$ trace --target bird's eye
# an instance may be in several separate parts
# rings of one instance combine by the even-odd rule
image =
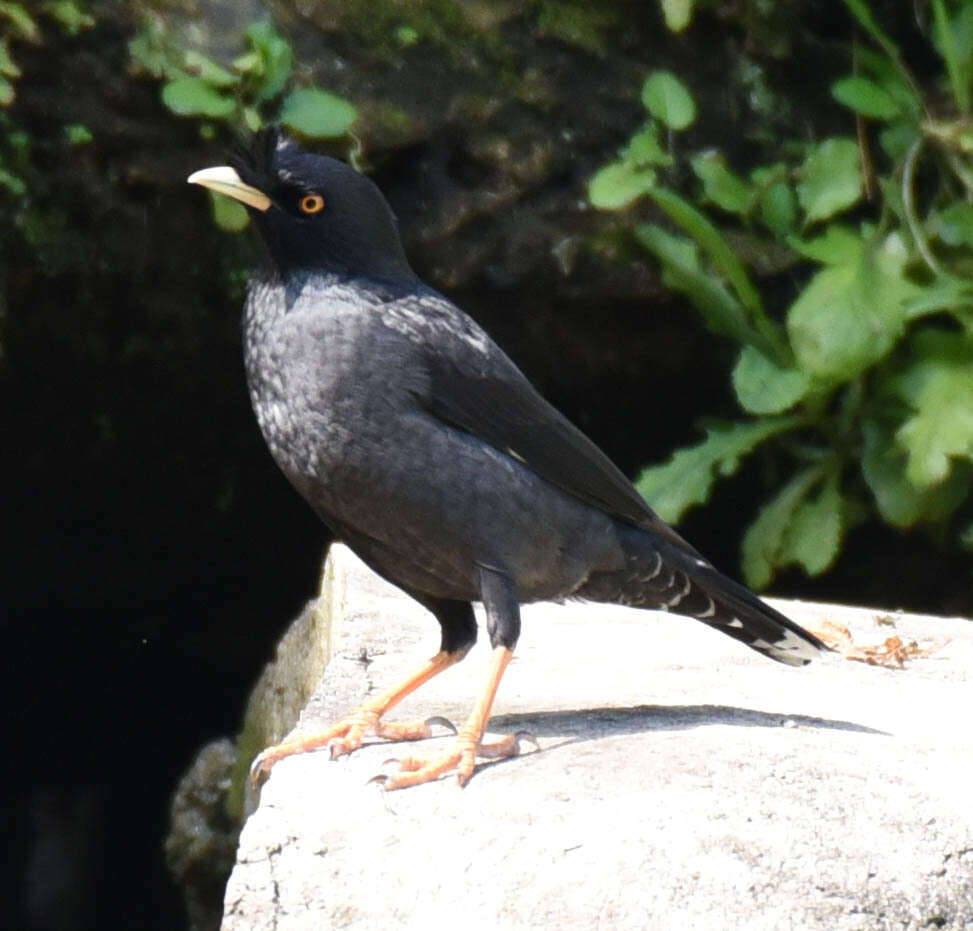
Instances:
[[[313,215],[319,213],[324,209],[325,203],[324,199],[320,194],[305,194],[299,201],[298,205],[301,212],[307,215]]]

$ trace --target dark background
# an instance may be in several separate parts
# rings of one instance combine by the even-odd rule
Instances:
[[[229,135],[202,140],[196,122],[176,118],[160,105],[158,83],[133,69],[127,47],[146,7],[92,3],[96,26],[72,37],[46,23],[39,42],[17,44],[17,99],[3,116],[7,159],[11,132],[28,134],[27,199],[4,201],[0,276],[0,382],[6,475],[3,561],[6,809],[5,918],[13,928],[180,928],[186,919],[162,860],[168,801],[175,784],[203,742],[236,731],[247,692],[287,623],[314,591],[326,533],[277,472],[258,435],[244,387],[238,326],[245,270],[255,257],[250,237],[225,235],[212,224],[204,194],[183,184],[191,170],[221,161]],[[779,115],[790,127],[814,119],[828,132],[827,75],[842,73],[850,24],[837,3],[795,3],[785,50],[772,53],[739,6],[714,4],[686,39],[667,35],[652,4],[616,4],[600,52],[545,33],[528,3],[496,26],[504,51],[467,50],[392,60],[351,27],[327,29],[338,3],[303,19],[281,4],[273,6],[303,61],[314,62],[318,80],[356,101],[393,99],[416,119],[405,134],[362,128],[369,169],[394,204],[417,271],[479,319],[554,403],[596,440],[630,476],[697,437],[700,415],[737,416],[727,382],[736,347],[707,333],[691,309],[663,289],[652,266],[617,230],[617,220],[584,207],[584,182],[626,140],[641,118],[637,90],[648,68],[664,66],[694,77],[703,109],[696,142],[747,150],[747,91],[728,80],[736,56],[755,56],[799,110]],[[815,581],[796,573],[778,578],[773,593],[948,613],[973,613],[968,563],[931,536],[866,524],[854,531],[835,570]],[[681,528],[716,563],[736,571],[740,535],[764,497],[775,463],[756,457]],[[512,63],[539,85],[534,97],[497,86],[495,71]],[[195,12],[232,46],[224,8],[215,2]],[[459,91],[495,97],[479,112],[451,105]],[[94,140],[79,148],[64,141],[68,123],[90,126]],[[564,270],[551,250],[571,236],[571,268]],[[184,29],[186,15],[162,8],[163,21]],[[909,21],[888,13],[907,38]]]

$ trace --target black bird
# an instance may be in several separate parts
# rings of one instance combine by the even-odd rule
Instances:
[[[477,637],[472,601],[483,602],[493,654],[488,682],[449,754],[434,758],[408,757],[384,785],[390,789],[426,782],[454,768],[463,785],[473,772],[476,757],[516,754],[516,734],[488,745],[481,740],[496,691],[520,634],[519,604],[539,600],[573,598],[668,610],[696,618],[779,662],[802,666],[825,647],[818,639],[718,571],[654,513],[611,461],[536,391],[510,359],[471,318],[418,278],[408,265],[391,208],[373,182],[337,160],[305,152],[293,141],[272,129],[257,135],[251,151],[231,158],[231,167],[204,169],[188,179],[245,203],[266,248],[266,262],[250,281],[244,317],[246,371],[253,407],[268,446],[282,471],[334,534],[375,570],[430,610],[442,626],[441,650],[405,681],[365,704],[325,733],[268,748],[253,762],[254,779],[285,755],[330,745],[333,757],[353,751],[367,733],[396,740],[429,737],[429,721],[392,725],[381,718],[394,704],[465,655]]]

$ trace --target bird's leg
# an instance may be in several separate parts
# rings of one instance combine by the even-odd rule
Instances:
[[[473,773],[477,754],[490,759],[518,755],[520,738],[526,736],[523,732],[507,736],[495,742],[483,743],[482,738],[502,676],[512,658],[520,627],[519,607],[513,582],[499,572],[480,568],[481,596],[486,610],[488,631],[494,648],[486,683],[466,723],[459,731],[450,750],[442,755],[430,757],[411,755],[399,760],[400,771],[392,775],[377,777],[387,791],[432,781],[450,770],[456,770],[460,786],[465,785]]]
[[[303,736],[266,748],[254,760],[250,769],[251,779],[255,784],[261,774],[268,772],[279,759],[292,755],[318,749],[330,744],[332,759],[360,747],[363,736],[373,735],[392,740],[416,740],[431,736],[430,723],[447,723],[440,719],[431,719],[402,723],[387,723],[380,720],[383,715],[407,696],[444,670],[462,659],[467,651],[467,647],[456,650],[441,650],[399,684],[367,702],[325,731]]]
[[[501,645],[494,650],[486,683],[466,723],[459,731],[449,752],[436,756],[411,755],[397,759],[401,771],[389,776],[377,777],[386,790],[397,789],[432,781],[448,771],[456,770],[460,785],[465,785],[473,773],[477,754],[494,758],[517,755],[519,735],[511,735],[499,741],[487,744],[482,744],[482,737],[502,675],[514,653]]]
[[[430,737],[432,723],[444,724],[455,730],[445,719],[437,718],[401,723],[382,722],[381,718],[390,709],[431,679],[463,658],[475,642],[477,629],[472,605],[468,602],[430,597],[415,591],[407,592],[435,615],[441,627],[442,635],[440,651],[399,684],[367,702],[324,732],[300,737],[267,748],[255,758],[250,768],[251,780],[255,784],[261,774],[268,772],[276,762],[284,757],[321,748],[330,744],[332,759],[351,752],[359,747],[364,736],[372,735],[391,740],[415,740]]]

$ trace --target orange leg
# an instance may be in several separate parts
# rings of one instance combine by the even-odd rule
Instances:
[[[460,786],[466,784],[474,771],[476,756],[495,758],[514,756],[519,752],[519,739],[524,733],[513,734],[492,743],[483,743],[482,738],[501,678],[513,655],[508,647],[499,646],[494,649],[487,681],[465,726],[461,728],[450,751],[442,755],[432,757],[408,756],[399,760],[400,771],[394,775],[375,777],[388,790],[403,788],[435,780],[444,773],[456,769]]]
[[[359,747],[364,736],[373,735],[392,740],[417,740],[431,736],[430,722],[446,723],[443,718],[403,723],[385,723],[380,720],[387,711],[428,681],[463,658],[465,651],[451,653],[440,651],[401,683],[362,705],[346,717],[324,732],[300,737],[266,748],[254,760],[250,769],[250,777],[253,784],[277,762],[284,757],[321,748],[330,744],[332,759],[351,752]]]

